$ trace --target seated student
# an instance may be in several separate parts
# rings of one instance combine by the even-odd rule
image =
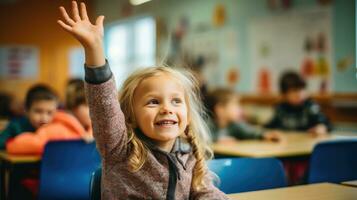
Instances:
[[[68,140],[83,139],[87,141],[88,135],[89,133],[84,130],[84,128],[76,118],[70,114],[62,111],[57,111],[54,115],[53,120],[49,123],[40,127],[34,132],[27,132],[23,133],[8,141],[6,145],[6,151],[11,154],[34,154],[39,155],[43,153],[44,148],[48,141],[61,140]]]
[[[275,113],[272,119],[266,126],[267,128],[288,130],[307,131],[311,133],[315,136],[324,135],[331,130],[331,125],[327,118],[321,111],[319,105],[309,98],[305,90],[306,84],[302,77],[300,77],[297,73],[293,72],[288,72],[283,74],[280,80],[280,90],[282,95],[283,101],[275,107]]]
[[[85,93],[84,85],[84,81],[80,79],[72,79],[68,82],[66,90],[66,109],[76,117],[84,128],[89,134],[85,135],[88,136],[87,140],[93,140],[92,130],[92,126],[90,117],[89,112],[89,107],[86,100]]]
[[[58,99],[56,94],[48,87],[44,85],[38,84],[30,88],[27,93],[25,99],[25,116],[20,118],[13,118],[9,123],[5,129],[0,134],[0,148],[4,149],[6,144],[12,139],[20,136],[25,132],[34,132],[41,127],[51,122],[53,119],[57,109],[58,103]],[[17,170],[17,176],[21,183],[14,182],[14,190],[18,191],[15,192],[13,198],[16,199],[29,199],[32,197],[31,186],[22,181],[26,180],[28,178],[37,177],[39,172],[32,170],[22,169],[24,170]]]
[[[17,136],[13,139],[7,142],[6,147],[7,152],[14,154],[42,154],[45,146],[48,141],[58,140],[62,140],[83,139],[87,141],[92,141],[91,136],[91,131],[86,131],[78,119],[74,116],[68,113],[62,111],[58,111],[53,115],[53,119],[47,124],[40,127],[34,131],[29,131]]]
[[[36,85],[29,89],[26,95],[25,104],[26,116],[19,118],[14,119],[10,121],[6,128],[0,133],[0,149],[4,149],[6,143],[8,139],[13,138],[18,135],[25,132],[33,132],[41,126],[47,124],[52,121],[54,115],[57,109],[58,101],[56,94],[49,88],[44,85]]]
[[[277,141],[281,140],[281,134],[276,131],[266,131],[253,127],[246,123],[242,119],[242,112],[240,107],[238,95],[234,91],[227,89],[217,89],[208,94],[207,103],[210,116],[212,121],[209,125],[213,136],[213,141],[218,142],[224,142],[233,140],[238,139],[262,139],[266,140]]]
[[[23,116],[24,115],[23,110],[23,106],[12,94],[5,92],[1,92],[0,90],[0,120],[10,120],[15,118],[19,118]]]

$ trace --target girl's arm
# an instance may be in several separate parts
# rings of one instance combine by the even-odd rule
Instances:
[[[105,59],[103,44],[103,24],[104,16],[99,16],[94,24],[91,23],[88,18],[85,4],[82,2],[79,9],[76,1],[72,1],[72,17],[69,16],[65,8],[60,7],[60,10],[63,20],[58,20],[59,25],[77,39],[82,45],[85,51],[86,94],[89,106],[91,119],[93,127],[93,134],[96,140],[100,152],[103,158],[112,161],[122,158],[118,153],[122,154],[126,148],[127,140],[125,123],[125,119],[119,105],[117,92],[114,79],[111,72],[108,64]]]

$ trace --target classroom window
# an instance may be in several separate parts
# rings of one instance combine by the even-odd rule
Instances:
[[[154,18],[150,17],[141,17],[143,18],[116,23],[108,27],[106,34],[106,51],[110,65],[116,79],[117,86],[121,86],[122,83],[130,73],[139,68],[148,67],[155,65],[156,45],[156,27]]]

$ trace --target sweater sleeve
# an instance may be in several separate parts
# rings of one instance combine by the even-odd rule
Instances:
[[[27,132],[17,136],[6,144],[6,151],[11,154],[38,154],[38,155],[42,154],[44,147],[48,140],[47,138],[40,135],[28,132]]]
[[[6,144],[7,140],[16,136],[16,133],[20,131],[20,129],[17,125],[17,124],[13,122],[9,122],[9,123],[5,129],[0,133],[0,149],[5,149]]]
[[[323,124],[327,127],[328,131],[331,131],[332,129],[332,125],[328,119],[321,110],[319,105],[315,103],[311,103],[309,106],[308,111],[309,109],[309,128],[310,128],[319,124]]]
[[[228,128],[229,130],[229,134],[237,139],[262,139],[263,133],[263,131],[248,124],[243,122],[239,122],[241,123],[234,123],[230,124]]]
[[[127,130],[125,124],[125,118],[120,106],[118,99],[118,92],[116,88],[115,82],[110,70],[108,63],[103,66],[98,68],[86,68],[86,82],[85,87],[87,100],[88,102],[92,124],[93,132],[99,151],[102,157],[108,161],[116,162],[119,159],[125,159],[127,143]]]

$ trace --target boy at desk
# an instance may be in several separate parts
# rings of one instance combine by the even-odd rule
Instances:
[[[18,119],[11,120],[7,126],[0,134],[0,149],[5,149],[5,145],[8,140],[15,137],[20,134],[26,132],[33,132],[40,127],[51,122],[57,109],[58,103],[58,99],[55,93],[51,89],[44,85],[35,85],[27,91],[25,102],[26,116]]]
[[[251,126],[243,121],[242,116],[242,110],[239,103],[239,98],[237,94],[233,91],[229,89],[220,88],[213,91],[207,96],[207,102],[208,112],[211,118],[211,122],[209,124],[210,129],[212,133],[214,143],[215,142],[225,142],[234,141],[237,139],[261,139],[271,141],[277,141],[281,140],[281,134],[276,131],[265,131]]]
[[[36,128],[36,132],[25,132],[13,138],[6,143],[6,151],[11,154],[28,154],[39,155],[43,153],[45,146],[49,141],[62,140],[73,140],[82,139],[88,142],[92,142],[94,139],[92,134],[91,121],[89,115],[89,110],[84,93],[84,82],[81,80],[71,80],[68,85],[66,93],[66,105],[70,112],[70,113],[58,110],[51,118],[51,120],[43,126]]]
[[[306,131],[310,132],[313,136],[317,136],[326,135],[331,129],[331,125],[327,118],[321,111],[319,106],[314,101],[309,98],[305,89],[306,84],[301,76],[294,72],[287,72],[283,74],[280,80],[280,91],[282,95],[282,102],[276,106],[274,115],[270,122],[266,126],[266,128],[287,130]]]
[[[277,129],[288,131],[308,131],[312,136],[317,137],[326,135],[331,129],[331,125],[327,118],[321,111],[319,105],[309,98],[305,89],[306,84],[303,78],[294,72],[286,72],[281,76],[279,85],[282,96],[282,102],[276,106],[274,115],[270,122],[266,126],[266,128]],[[308,160],[299,160],[297,161],[291,160],[284,161],[284,165],[290,185],[305,183],[307,174],[308,164]]]

